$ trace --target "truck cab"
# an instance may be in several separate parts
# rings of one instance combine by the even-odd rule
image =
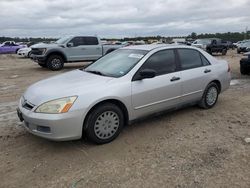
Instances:
[[[93,36],[70,36],[68,37],[64,37],[51,44],[47,44],[41,43],[33,46],[31,51],[32,55],[32,59],[40,65],[40,66],[48,68],[52,70],[58,70],[62,69],[65,63],[75,62],[90,61],[95,61],[104,55],[118,48],[122,47],[122,45],[102,45],[100,38]]]

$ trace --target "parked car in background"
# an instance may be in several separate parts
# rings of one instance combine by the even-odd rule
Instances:
[[[206,51],[207,44],[208,46],[211,42],[211,40],[209,39],[198,39],[196,40],[190,45],[198,48],[200,48]]]
[[[240,54],[242,52],[248,52],[250,48],[250,41],[245,41],[247,42],[244,42],[238,45],[237,49],[237,53]]]
[[[235,47],[234,44],[230,41],[222,41],[223,45],[225,45],[227,48],[227,50],[232,49],[233,51]]]
[[[227,47],[223,42],[221,39],[215,38],[211,38],[213,39],[199,39],[193,42],[192,45],[193,46],[201,48],[208,52],[208,53],[212,55],[214,53],[221,53],[222,55],[226,55],[227,51]]]
[[[4,43],[0,45],[0,54],[7,53],[17,53],[17,52],[19,49],[27,47],[26,45],[22,45],[18,44],[13,41],[8,41],[4,42]]]
[[[250,52],[248,52],[243,55],[247,57],[243,57],[240,61],[240,71],[242,75],[249,74],[250,74]]]
[[[20,120],[24,122],[24,127],[31,133],[38,136],[53,140],[69,140],[80,139],[84,134],[92,141],[99,144],[107,143],[115,139],[119,134],[125,124],[138,118],[166,110],[175,109],[190,104],[199,104],[200,107],[207,109],[212,108],[216,103],[219,95],[229,87],[231,78],[229,64],[224,60],[219,60],[200,49],[188,46],[172,45],[139,45],[137,46],[130,46],[119,49],[99,59],[84,69],[79,69],[50,78],[36,83],[28,88],[21,98],[17,110]]]
[[[22,48],[17,51],[17,53],[18,55],[26,58],[30,58],[31,56],[31,48],[29,47],[25,47],[27,48]]]
[[[40,65],[40,66],[48,68],[52,70],[59,70],[63,68],[65,63],[85,61],[95,61],[101,57],[119,48],[123,47],[123,45],[103,45],[98,37],[94,36],[68,36],[70,37],[65,37],[58,40],[52,44],[37,44],[32,47],[32,59]]]

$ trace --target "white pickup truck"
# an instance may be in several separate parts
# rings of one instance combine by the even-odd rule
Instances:
[[[49,44],[40,43],[32,46],[31,54],[31,58],[41,66],[48,68],[52,70],[58,70],[62,69],[65,63],[85,61],[94,61],[107,54],[119,48],[123,47],[123,45],[102,45],[100,39],[95,36],[72,36],[68,37],[65,37],[58,40],[55,43]]]

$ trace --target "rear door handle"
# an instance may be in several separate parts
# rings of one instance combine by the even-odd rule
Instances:
[[[87,48],[81,48],[81,50],[85,50]]]
[[[205,68],[204,73],[208,73],[212,71],[210,69],[206,69]]]
[[[180,80],[180,77],[177,77],[173,76],[175,77],[171,78],[170,82],[171,80],[171,82],[175,81]]]

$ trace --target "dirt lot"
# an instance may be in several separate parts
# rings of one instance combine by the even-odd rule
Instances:
[[[176,187],[181,188],[192,187],[250,187],[250,144],[245,143],[244,139],[250,136],[250,76],[240,76],[239,71],[239,60],[242,55],[237,55],[235,51],[230,51],[227,56],[217,56],[217,58],[223,58],[229,61],[232,69],[233,81],[230,89],[221,95],[217,104],[213,109],[203,110],[196,107],[191,107],[142,120],[126,127],[119,137],[111,143],[99,146],[83,141],[61,142],[53,142],[33,136],[25,131],[18,119],[15,112],[17,101],[28,86],[38,80],[83,66],[84,63],[67,65],[63,71],[54,72],[41,68],[28,59],[20,58],[15,55],[0,55],[0,179],[0,187],[105,187]]]

